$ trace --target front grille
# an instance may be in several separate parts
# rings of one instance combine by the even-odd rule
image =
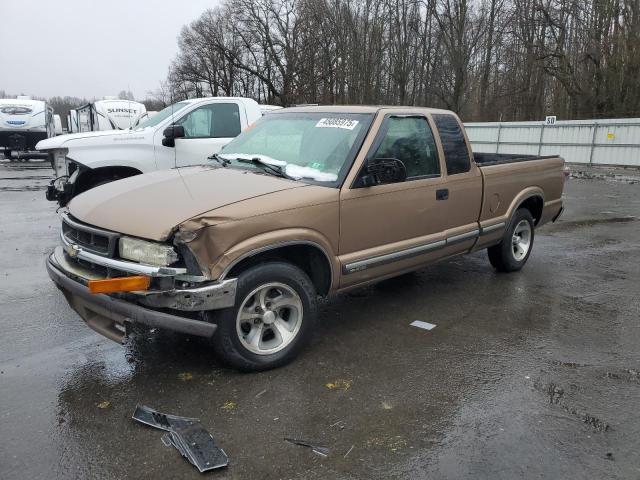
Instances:
[[[62,234],[69,243],[77,245],[88,251],[96,254],[113,258],[115,251],[117,240],[119,236],[117,233],[96,228],[77,221],[65,214],[62,224]]]
[[[109,238],[89,232],[76,229],[63,222],[63,233],[68,241],[71,243],[76,244],[96,253],[104,255],[108,255],[109,251]]]
[[[85,261],[81,259],[68,257],[65,252],[65,255],[68,261],[74,262],[80,266],[85,268],[89,270],[93,273],[97,274],[105,278],[109,277],[109,271],[106,267]]]

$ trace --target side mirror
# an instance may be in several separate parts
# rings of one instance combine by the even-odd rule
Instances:
[[[376,158],[368,160],[365,169],[366,173],[362,178],[362,186],[368,187],[376,185],[402,182],[406,180],[407,175],[405,166],[403,162],[394,158]]]
[[[183,138],[185,135],[184,127],[180,125],[171,125],[164,130],[163,133],[164,138],[162,140],[162,145],[168,147],[175,147],[175,138]]]

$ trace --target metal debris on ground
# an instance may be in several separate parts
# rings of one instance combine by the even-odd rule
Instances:
[[[132,419],[152,427],[164,430],[169,431],[178,426],[192,424],[200,420],[196,418],[184,417],[161,413],[154,410],[149,407],[137,405],[135,410]]]
[[[163,435],[162,440],[165,445],[172,445],[188,460],[202,472],[227,466],[228,462],[228,458],[224,451],[216,446],[214,438],[211,435],[199,422],[194,424],[185,426],[180,426]]]
[[[349,449],[344,455],[344,458],[346,458],[353,449],[355,445],[352,445]]]
[[[197,418],[183,417],[161,413],[146,406],[138,405],[132,417],[137,422],[169,432],[162,436],[161,440],[165,446],[173,446],[192,464],[201,472],[228,466],[228,458],[225,452],[215,444],[215,440],[209,432],[205,429]]]
[[[332,428],[337,426],[340,430],[343,430],[345,428],[346,422],[343,420],[338,420],[338,421],[330,425],[330,428]]]
[[[437,325],[426,322],[417,320],[411,323],[410,326],[412,326],[420,328],[427,330],[431,330],[436,327],[436,326]]]
[[[324,447],[315,445],[307,441],[299,439],[289,438],[284,438],[284,440],[295,445],[297,445],[309,448],[315,453],[327,457],[330,452],[329,448]]]

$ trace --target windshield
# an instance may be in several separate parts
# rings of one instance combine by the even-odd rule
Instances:
[[[236,166],[259,169],[261,163],[275,165],[291,178],[329,184],[338,185],[346,174],[354,158],[367,131],[372,118],[371,114],[327,113],[272,113],[258,121],[253,128],[247,130],[226,145],[218,156]],[[247,162],[254,159],[259,161]]]
[[[139,123],[134,129],[136,130],[157,125],[170,116],[176,113],[190,103],[188,102],[179,102],[165,108],[151,117]]]

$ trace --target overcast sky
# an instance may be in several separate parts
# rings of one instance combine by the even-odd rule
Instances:
[[[100,97],[117,94],[122,90],[131,90],[137,99],[144,99],[148,91],[156,89],[160,81],[166,78],[168,66],[177,53],[177,37],[182,26],[196,19],[205,9],[216,6],[217,0],[0,0],[0,89],[10,94],[23,94],[48,97],[55,96]]]

